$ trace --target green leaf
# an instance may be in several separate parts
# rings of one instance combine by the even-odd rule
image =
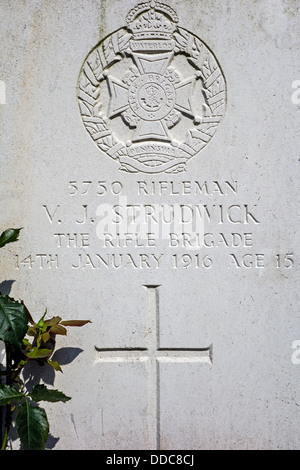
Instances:
[[[57,325],[53,325],[50,329],[50,332],[54,334],[63,335],[67,335],[67,329],[62,326],[58,324]]]
[[[46,320],[45,320],[44,324],[48,326],[46,327],[52,326],[57,324],[61,321],[61,317],[57,316],[55,317],[50,318],[52,319]]]
[[[41,335],[41,340],[44,342],[42,343],[47,343],[50,339],[51,337],[49,332],[46,332]]]
[[[27,401],[19,406],[16,418],[17,431],[24,450],[44,450],[49,434],[49,425],[45,411],[41,408],[37,407]]]
[[[92,323],[91,322],[90,320],[71,320],[67,321],[61,321],[61,323],[59,324],[66,326],[74,326],[79,327],[83,326],[88,323]]]
[[[32,392],[28,395],[36,402],[43,401],[52,402],[52,403],[61,401],[64,402],[69,401],[71,398],[67,396],[63,393],[57,390],[52,389],[48,389],[45,385],[41,384],[42,385],[38,385],[34,386]]]
[[[26,337],[25,339],[24,337],[23,342],[23,346],[26,348],[31,348],[32,345],[31,344]]]
[[[6,405],[10,403],[12,399],[13,400],[17,400],[20,401],[24,396],[24,394],[18,391],[14,388],[7,385],[0,385],[0,406]]]
[[[15,300],[4,294],[0,294],[0,340],[11,345],[21,348],[23,338],[24,338],[27,331],[28,319],[27,314],[27,310],[23,303]]]
[[[22,229],[23,228],[17,229],[13,229],[12,228],[5,230],[0,236],[0,247],[2,247],[8,243],[18,241],[18,237],[20,232]]]
[[[37,326],[39,329],[43,329],[45,325],[44,318],[46,316],[47,312],[47,310],[46,310],[42,317],[40,319],[37,324]]]
[[[38,331],[37,327],[29,326],[28,330],[27,331],[27,335],[30,336],[36,336],[37,334],[37,329]]]
[[[28,351],[30,352],[25,351],[26,356],[30,358],[31,359],[42,359],[48,357],[49,357],[52,355],[53,351],[48,349],[42,349],[37,347],[33,347],[31,351]]]
[[[62,371],[62,370],[60,366],[57,361],[51,361],[50,359],[46,361],[48,362],[47,363],[57,371],[63,372]]]

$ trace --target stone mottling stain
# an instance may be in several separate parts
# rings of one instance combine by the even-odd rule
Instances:
[[[9,132],[2,138],[5,142],[4,175],[1,195],[5,192],[2,217],[18,226],[24,226],[19,243],[11,246],[3,257],[1,279],[16,279],[13,288],[17,295],[36,307],[36,301],[67,312],[83,308],[97,325],[92,334],[101,339],[131,338],[132,322],[136,323],[137,338],[142,339],[143,328],[144,296],[137,297],[138,286],[158,282],[164,284],[161,331],[163,338],[192,338],[194,342],[203,331],[209,331],[214,342],[214,363],[211,372],[191,370],[191,374],[180,374],[165,367],[161,376],[161,449],[187,448],[299,448],[296,400],[299,389],[299,369],[291,363],[291,345],[297,330],[297,282],[295,269],[279,270],[270,265],[258,273],[226,270],[219,265],[206,272],[187,270],[175,273],[168,270],[135,275],[106,271],[102,274],[69,270],[10,269],[10,261],[18,250],[26,254],[53,249],[53,233],[57,227],[51,226],[41,210],[42,204],[48,204],[52,214],[58,202],[76,212],[82,201],[67,195],[68,178],[116,180],[116,174],[93,154],[80,127],[72,126],[78,117],[75,87],[83,57],[94,44],[125,24],[125,10],[145,0],[91,0],[80,2],[76,0],[0,0],[0,5],[8,5],[10,27],[4,52],[8,102],[2,109],[1,122]],[[238,0],[188,1],[188,9],[177,0],[162,0],[177,10],[182,26],[200,36],[218,56],[228,79],[230,111],[214,151],[206,155],[185,177],[216,178],[231,174],[239,180],[238,202],[258,202],[264,216],[255,234],[255,250],[266,250],[268,260],[274,260],[278,252],[297,250],[296,225],[297,164],[293,162],[297,147],[297,109],[290,103],[291,81],[297,79],[298,63],[299,0]],[[91,368],[89,359],[84,358],[79,369],[76,361],[64,369],[63,378],[56,378],[58,388],[68,386],[73,399],[67,406],[71,417],[66,422],[55,406],[51,421],[60,438],[56,447],[119,448],[141,448],[146,439],[147,411],[142,393],[145,375],[141,366],[135,373],[133,364],[122,374],[123,366]],[[120,175],[132,203],[140,202],[132,184],[137,178]],[[92,342],[87,331],[86,336],[76,338],[89,355]],[[68,220],[61,230],[80,230]],[[229,252],[220,248],[212,256]],[[97,196],[88,194],[89,201],[95,202]],[[32,243],[37,230],[39,244]],[[190,194],[188,202],[198,202]],[[182,316],[173,312],[180,307]],[[81,150],[75,149],[73,138]],[[159,199],[151,196],[151,204]],[[76,442],[77,431],[81,438]]]
[[[24,23],[23,32],[24,41],[26,41],[22,73],[21,88],[18,92],[19,107],[16,117],[16,127],[18,130],[15,143],[15,152],[18,156],[15,174],[22,175],[20,183],[23,189],[23,195],[20,199],[20,207],[19,212],[21,217],[25,219],[30,216],[32,203],[29,189],[32,184],[32,177],[35,173],[35,167],[32,142],[34,140],[36,131],[35,126],[35,118],[37,104],[35,96],[36,83],[37,77],[36,65],[38,54],[38,48],[41,47],[43,30],[41,26],[42,18],[42,14],[40,10],[27,13],[26,23]]]
[[[101,0],[99,7],[99,39],[102,40],[107,34],[107,4],[106,0]]]

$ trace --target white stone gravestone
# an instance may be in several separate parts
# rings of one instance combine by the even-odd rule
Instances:
[[[36,320],[47,310],[66,319],[90,319],[93,323],[68,333],[67,345],[58,339],[56,356],[64,371],[55,376],[45,367],[42,380],[72,397],[70,403],[46,405],[52,433],[47,448],[60,449],[162,450],[213,449],[299,449],[300,389],[299,268],[299,107],[300,103],[299,2],[291,0],[260,0],[253,2],[238,0],[189,1],[89,0],[24,1],[0,0],[2,45],[0,53],[1,159],[1,228],[23,227],[19,242],[1,251],[1,289],[24,301]]]

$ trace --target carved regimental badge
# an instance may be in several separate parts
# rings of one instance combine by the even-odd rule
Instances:
[[[126,17],[127,26],[115,32],[102,41],[88,56],[83,65],[80,75],[78,91],[78,99],[83,122],[88,132],[99,148],[112,158],[119,162],[121,171],[133,172],[158,173],[162,172],[177,173],[184,171],[187,162],[207,145],[214,135],[225,111],[226,91],[225,79],[216,59],[206,45],[195,35],[178,26],[178,17],[174,10],[161,2],[150,1],[137,5]]]

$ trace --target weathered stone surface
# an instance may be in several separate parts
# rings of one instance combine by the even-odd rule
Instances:
[[[24,226],[19,242],[1,251],[1,289],[24,301],[36,319],[45,311],[71,319],[91,319],[93,323],[68,333],[67,346],[76,350],[59,350],[64,344],[58,338],[58,352],[65,373],[54,376],[46,369],[42,379],[73,398],[69,403],[48,405],[52,436],[48,448],[71,449],[299,449],[299,250],[298,246],[299,188],[299,3],[294,1],[173,1],[141,3],[137,0],[45,1],[41,2],[1,0],[0,103],[1,111],[1,228]]]

